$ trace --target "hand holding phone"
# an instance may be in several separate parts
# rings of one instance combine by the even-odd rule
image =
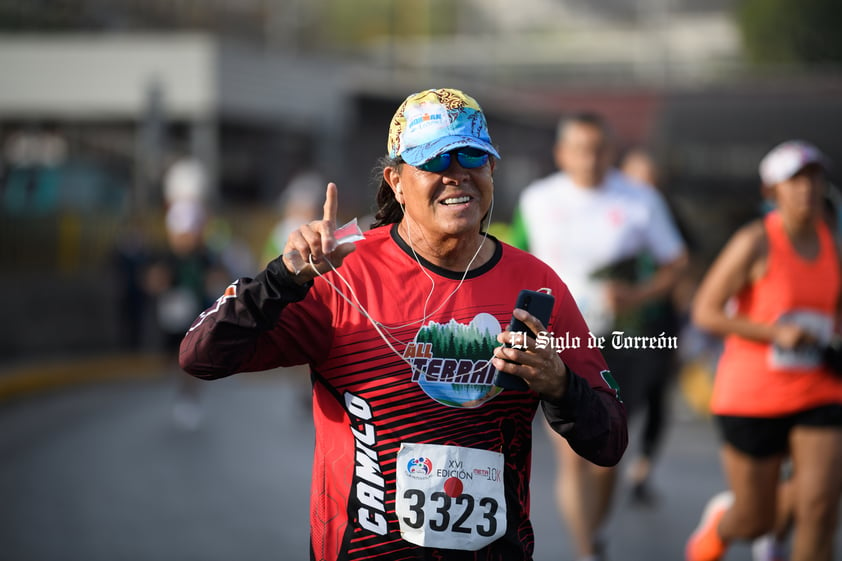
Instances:
[[[549,323],[554,304],[554,297],[546,292],[527,290],[521,290],[515,304],[515,308],[523,309],[538,319],[546,327]],[[523,379],[518,376],[498,371],[495,375],[493,384],[504,389],[521,390],[528,390],[529,386]],[[529,337],[535,339],[537,335],[525,324],[512,315],[508,330],[513,333],[525,333]],[[507,342],[506,347],[512,347]]]

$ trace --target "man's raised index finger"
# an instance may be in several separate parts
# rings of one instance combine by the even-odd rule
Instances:
[[[336,222],[338,202],[337,186],[334,182],[329,182],[326,191],[326,197],[323,209],[322,249],[325,254],[332,253],[336,246],[336,242],[334,238],[334,232],[336,228]]]
[[[338,198],[337,187],[335,183],[331,182],[327,184],[326,197],[323,209],[323,220],[329,223],[331,232],[331,235],[336,226],[336,222],[338,207]]]

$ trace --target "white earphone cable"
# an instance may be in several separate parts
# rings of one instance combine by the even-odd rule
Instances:
[[[415,368],[411,361],[402,355],[389,340],[389,338],[402,345],[408,344],[394,336],[391,331],[408,327],[418,324],[422,325],[445,305],[462,286],[472,265],[478,256],[488,237],[487,227],[481,242],[465,269],[458,284],[434,311],[427,314],[427,307],[435,288],[435,280],[429,274],[421,263],[412,243],[409,223],[407,223],[409,245],[416,262],[423,272],[430,280],[432,284],[431,290],[425,301],[421,319],[412,321],[405,324],[388,326],[373,318],[366,308],[360,301],[356,293],[350,284],[326,256],[324,258],[332,270],[345,286],[353,298],[353,301],[317,269],[311,255],[308,260],[311,268],[342,298],[368,320],[391,351],[409,365],[414,372]],[[488,223],[490,224],[494,203],[493,195],[488,214]],[[485,367],[475,369],[469,375]]]

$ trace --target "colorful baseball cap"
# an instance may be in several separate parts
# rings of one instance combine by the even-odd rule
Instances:
[[[499,154],[492,144],[485,117],[478,103],[471,97],[456,89],[431,89],[409,95],[397,110],[391,122],[387,143],[388,157],[395,158],[399,157],[408,164],[417,166],[441,154],[457,148],[472,147],[485,151],[499,159]]]
[[[829,162],[825,155],[815,146],[800,140],[790,140],[782,143],[773,148],[761,161],[759,165],[759,171],[762,182],[768,186],[774,185],[790,178],[806,166],[812,164],[817,164],[827,170]]]

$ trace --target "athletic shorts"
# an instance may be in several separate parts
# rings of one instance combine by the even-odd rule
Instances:
[[[789,435],[792,429],[797,426],[826,427],[842,427],[842,404],[831,404],[813,408],[782,417],[772,417],[768,418],[721,415],[715,415],[723,440],[738,450],[754,458],[763,458],[787,453],[789,446]]]

